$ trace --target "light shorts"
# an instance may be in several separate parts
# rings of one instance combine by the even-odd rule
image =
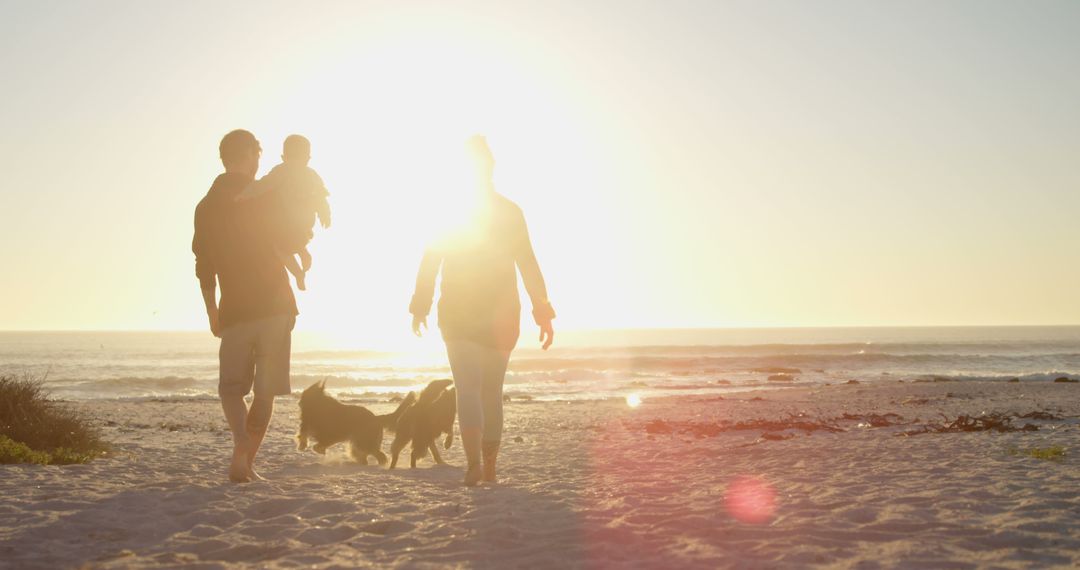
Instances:
[[[245,396],[254,388],[255,396],[269,396],[286,395],[291,393],[290,375],[291,333],[295,323],[295,315],[276,315],[269,317],[235,324],[222,331],[219,352],[219,394]]]

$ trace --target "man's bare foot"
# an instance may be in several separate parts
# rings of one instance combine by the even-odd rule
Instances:
[[[499,441],[486,441],[482,443],[482,453],[483,475],[482,480],[485,482],[496,482],[496,461],[500,445]]]
[[[470,486],[468,487],[476,486],[480,481],[482,477],[482,470],[480,464],[468,465],[468,467],[463,482],[465,486]]]

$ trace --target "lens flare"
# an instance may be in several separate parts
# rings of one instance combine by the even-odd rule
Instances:
[[[735,479],[728,487],[724,498],[727,511],[738,521],[749,524],[762,524],[770,521],[776,513],[776,492],[769,483],[760,478],[743,476]]]
[[[625,399],[628,406],[632,408],[635,408],[641,405],[642,399],[640,395],[636,393],[628,394]]]

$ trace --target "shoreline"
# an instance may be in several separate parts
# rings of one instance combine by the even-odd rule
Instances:
[[[584,395],[572,397],[560,392],[524,390],[522,384],[506,383],[504,391],[505,402],[542,403],[622,401],[631,395],[652,400],[670,398],[697,397],[723,397],[757,391],[767,392],[792,389],[819,389],[848,384],[860,384],[868,386],[887,386],[895,384],[958,383],[1017,383],[1025,385],[1063,383],[1080,383],[1080,374],[1064,372],[1049,372],[1020,375],[979,376],[930,374],[904,377],[888,375],[869,380],[859,380],[849,373],[807,380],[799,370],[778,368],[778,373],[755,371],[762,377],[754,381],[732,381],[725,378],[689,379],[680,384],[651,383],[640,380],[629,381],[617,388],[608,387],[579,393]],[[427,382],[438,378],[425,378],[424,382],[385,386],[375,383],[330,384],[327,391],[342,401],[366,406],[397,402],[410,391],[419,392]],[[78,405],[99,402],[150,402],[219,401],[216,392],[206,391],[193,394],[152,394],[85,397],[72,396],[69,389],[57,389],[49,385],[60,380],[42,383],[53,400]],[[298,387],[290,395],[282,396],[283,401],[296,400],[305,387],[322,380],[341,381],[342,377],[301,375],[292,379]],[[216,384],[216,380],[202,380],[206,384]],[[380,390],[359,390],[380,386]]]
[[[459,441],[444,452],[447,468],[423,460],[417,469],[387,469],[345,462],[343,446],[335,446],[326,457],[297,452],[292,437],[298,422],[295,399],[281,398],[257,467],[270,481],[239,485],[224,482],[230,439],[217,401],[79,401],[69,403],[93,416],[116,449],[111,456],[73,467],[0,465],[0,558],[19,568],[76,567],[316,567],[346,566],[589,567],[629,563],[644,567],[1031,567],[1068,567],[1080,564],[1080,541],[1071,530],[1080,522],[1080,453],[1074,445],[1080,428],[1080,386],[1038,382],[905,382],[786,387],[727,395],[650,398],[634,409],[619,401],[508,402],[499,484],[471,490],[460,486],[463,461]],[[965,416],[1045,412],[1058,419],[1014,419],[1018,431],[903,434]],[[1062,448],[1063,456],[1041,460],[1030,451]],[[386,403],[367,406],[379,414],[394,406]]]

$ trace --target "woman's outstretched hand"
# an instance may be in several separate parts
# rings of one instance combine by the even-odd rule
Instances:
[[[418,337],[422,337],[423,335],[421,328],[425,329],[429,328],[426,322],[426,316],[415,315],[413,316],[412,327],[413,333]]]
[[[542,349],[547,350],[551,345],[553,341],[554,333],[551,319],[546,321],[546,322],[540,325],[540,335],[539,339],[542,344]]]

